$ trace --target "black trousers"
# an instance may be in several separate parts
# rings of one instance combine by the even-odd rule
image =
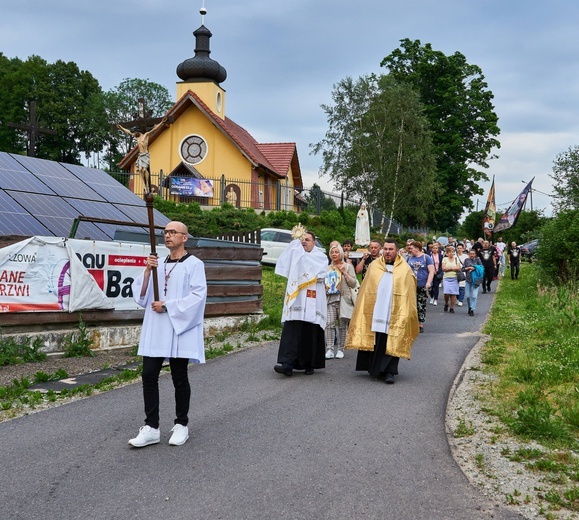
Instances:
[[[375,332],[375,346],[373,351],[358,351],[355,371],[367,371],[372,377],[383,377],[387,374],[398,375],[398,370],[399,358],[386,354],[386,347],[388,335],[380,332]]]
[[[291,367],[295,370],[313,369],[321,369],[325,368],[325,333],[323,328],[316,324],[299,320],[292,320],[284,322],[278,353],[277,362],[287,367]]]
[[[511,262],[511,276],[512,280],[518,279],[519,271],[520,268],[519,263],[514,264],[514,263]]]
[[[145,424],[153,428],[159,428],[159,390],[158,381],[163,362],[165,357],[150,357],[144,356],[142,377],[145,415],[146,415]],[[190,400],[191,390],[188,378],[188,368],[189,360],[186,358],[169,358],[171,374],[175,391],[176,415],[175,424],[180,424],[184,426],[188,425],[188,413],[190,405]]]
[[[491,266],[484,266],[483,287],[483,291],[490,291],[491,289],[491,284],[494,278],[495,274],[495,269],[494,265],[489,265]]]

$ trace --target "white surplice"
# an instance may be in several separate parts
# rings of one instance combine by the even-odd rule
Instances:
[[[281,322],[297,320],[304,321],[320,325],[320,327],[325,328],[327,319],[327,307],[325,289],[325,282],[328,272],[328,261],[326,255],[316,248],[307,254],[300,241],[296,239],[290,243],[280,256],[276,264],[275,273],[288,279]]]
[[[378,287],[376,299],[376,304],[374,308],[371,331],[388,334],[390,322],[393,291],[393,265],[385,264],[386,272],[383,274]]]
[[[135,302],[146,309],[139,344],[138,354],[143,356],[158,357],[187,358],[196,363],[205,363],[203,328],[203,322],[207,291],[207,287],[203,262],[193,256],[189,256],[182,262],[165,264],[163,258],[159,259],[158,275],[160,300],[165,302],[168,311],[160,314],[152,310],[151,305],[154,299],[151,275],[145,297],[140,297],[144,273],[133,282],[132,288]],[[164,296],[165,276],[164,266],[170,275],[166,283],[167,293]]]

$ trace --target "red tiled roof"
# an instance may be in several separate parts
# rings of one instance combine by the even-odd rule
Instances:
[[[257,143],[256,146],[269,160],[269,161],[278,172],[284,174],[288,172],[295,149],[295,143]]]
[[[240,150],[256,167],[260,167],[279,178],[286,178],[291,164],[294,178],[294,184],[300,188],[302,184],[301,173],[295,143],[259,143],[244,129],[229,118],[222,119],[212,112],[206,104],[193,91],[187,91],[168,112],[166,116],[173,116],[175,120],[179,117],[193,104],[207,116],[227,137],[231,139]],[[119,164],[121,168],[128,169],[137,158],[137,148],[135,147],[125,156]],[[149,140],[150,145],[165,129],[160,128],[151,134]]]

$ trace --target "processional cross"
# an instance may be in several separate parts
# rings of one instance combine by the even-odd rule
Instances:
[[[150,154],[148,148],[150,134],[158,128],[166,124],[174,122],[173,116],[166,116],[162,118],[152,118],[152,111],[147,110],[146,104],[144,98],[138,98],[138,113],[134,115],[135,119],[131,121],[122,122],[115,125],[116,128],[133,137],[137,140],[138,154],[135,166],[135,171],[142,176],[144,184],[144,196],[148,213],[149,229],[151,248],[151,254],[156,255],[156,242],[154,220],[153,206],[154,196],[152,190],[150,167]],[[153,278],[153,288],[155,301],[159,301],[159,293],[157,272],[155,268],[152,272]]]
[[[28,124],[21,124],[9,122],[7,126],[20,130],[25,130],[28,134],[28,142],[27,155],[31,157],[35,157],[36,149],[36,139],[39,134],[55,135],[58,133],[54,130],[40,127],[37,119],[36,110],[36,101],[29,101],[29,120]]]

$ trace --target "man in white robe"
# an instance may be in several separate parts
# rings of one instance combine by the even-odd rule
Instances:
[[[135,301],[146,309],[139,344],[138,354],[143,356],[143,391],[146,419],[136,438],[128,441],[133,447],[142,447],[160,442],[159,415],[159,394],[158,381],[163,362],[168,357],[175,391],[176,409],[173,432],[169,445],[182,445],[188,438],[188,415],[191,391],[188,376],[188,366],[190,359],[195,363],[205,363],[203,324],[207,287],[203,263],[184,249],[188,236],[187,227],[182,222],[169,222],[164,232],[166,246],[171,254],[161,260],[151,254],[147,259],[145,271],[133,283],[132,288]],[[151,273],[153,269],[157,269],[159,284],[159,301],[155,301]]]
[[[277,363],[274,368],[275,372],[288,376],[292,375],[293,370],[305,370],[305,375],[312,375],[315,368],[325,368],[325,330],[327,314],[327,307],[325,291],[325,280],[328,273],[328,261],[326,256],[315,247],[315,234],[306,231],[301,241],[297,239],[291,242],[278,259],[275,272],[288,279],[282,317],[283,329],[279,347]]]

